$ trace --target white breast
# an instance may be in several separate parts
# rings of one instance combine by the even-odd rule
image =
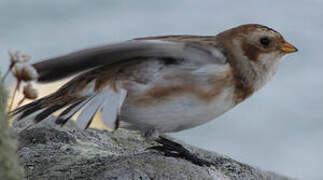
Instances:
[[[233,95],[233,88],[226,88],[216,96],[212,101],[206,102],[199,99],[193,95],[187,94],[176,97],[169,100],[163,103],[142,106],[135,104],[130,101],[126,102],[121,112],[120,120],[131,124],[137,129],[143,130],[152,129],[156,129],[161,133],[170,132],[174,132],[194,127],[203,124],[212,120],[216,118],[234,106]]]

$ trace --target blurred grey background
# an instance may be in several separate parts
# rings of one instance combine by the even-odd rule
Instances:
[[[257,23],[267,25],[281,32],[285,38],[299,49],[298,53],[289,55],[283,60],[278,72],[271,82],[249,99],[219,118],[205,125],[173,135],[186,142],[206,149],[227,155],[235,159],[261,168],[301,179],[323,179],[322,169],[323,157],[323,74],[322,70],[323,62],[322,56],[323,30],[323,0],[250,0],[238,1],[228,0],[224,1],[208,0],[167,0],[159,1],[143,0],[139,1],[123,0],[103,0],[99,1],[71,0],[67,1],[63,0],[48,1],[38,0],[29,1],[7,0],[0,0],[0,71],[5,71],[8,65],[7,50],[20,50],[31,55],[33,61],[39,60],[87,47],[131,39],[137,37],[171,34],[189,34],[212,35],[237,25],[248,23]]]

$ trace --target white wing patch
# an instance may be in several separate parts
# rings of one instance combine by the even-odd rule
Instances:
[[[94,97],[86,104],[78,118],[76,122],[79,127],[84,129],[88,127],[91,122],[96,114],[99,110],[102,112],[102,119],[105,125],[109,127],[110,129],[115,130],[118,126],[117,118],[119,113],[120,113],[120,109],[125,99],[127,93],[126,90],[122,89],[118,90],[117,91],[110,86],[107,86],[106,88],[94,95]]]
[[[114,130],[118,128],[118,124],[117,119],[120,112],[121,107],[126,97],[127,91],[123,89],[122,88],[119,92],[115,92],[113,89],[112,91],[110,90],[107,94],[106,101],[104,105],[101,109],[102,115],[102,120],[105,125],[109,128],[113,130]]]

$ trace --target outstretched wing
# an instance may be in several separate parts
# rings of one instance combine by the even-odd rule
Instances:
[[[160,58],[183,59],[202,59],[206,61],[213,61],[213,63],[224,63],[225,59],[222,53],[213,48],[202,46],[196,44],[180,42],[174,42],[155,40],[132,40],[129,41],[87,49],[61,56],[49,59],[33,64],[39,74],[38,82],[50,82],[62,79],[82,71],[101,66],[138,58]]]
[[[196,61],[209,62],[212,64],[223,64],[227,62],[222,53],[214,48],[210,48],[206,46],[201,46],[193,43],[181,42],[175,42],[156,40],[134,40],[130,41],[93,48],[80,51],[47,60],[33,64],[39,74],[38,82],[50,82],[64,78],[83,71],[88,71],[77,76],[63,86],[57,91],[50,95],[18,108],[10,113],[17,117],[17,122],[26,122],[31,116],[35,116],[29,124],[37,123],[45,119],[53,113],[61,109],[65,108],[65,110],[59,114],[55,122],[58,124],[63,125],[73,116],[78,112],[82,112],[77,120],[77,124],[83,128],[87,128],[90,124],[95,114],[101,110],[104,123],[112,129],[118,128],[119,123],[117,118],[121,107],[126,97],[127,93],[126,89],[119,89],[117,90],[113,88],[113,81],[109,81],[113,77],[113,73],[106,72],[107,67],[115,68],[117,64],[138,59],[166,59],[175,60],[182,59],[195,62]],[[104,78],[102,82],[97,79]],[[101,89],[97,87],[106,87]]]

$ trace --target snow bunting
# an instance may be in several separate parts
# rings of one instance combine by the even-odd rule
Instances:
[[[18,108],[11,113],[17,117],[15,121],[23,121],[33,115],[33,123],[40,122],[56,111],[64,109],[56,118],[56,124],[63,125],[79,111],[81,112],[76,121],[80,128],[88,128],[96,112],[102,111],[102,120],[106,126],[113,130],[122,127],[141,131],[145,137],[156,139],[161,134],[188,129],[211,121],[252,95],[256,91],[269,81],[275,72],[282,57],[287,54],[298,51],[295,47],[289,43],[276,31],[265,26],[254,24],[248,24],[233,28],[213,36],[178,35],[138,38],[134,40],[87,49],[42,61],[32,65],[37,71],[39,75],[38,82],[51,82],[75,75],[77,75],[55,92],[45,97]]]

